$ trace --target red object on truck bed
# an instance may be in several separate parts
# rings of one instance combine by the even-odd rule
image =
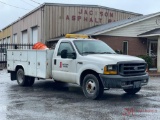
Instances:
[[[37,49],[44,50],[49,48],[44,44],[40,42],[38,42],[34,44],[32,48],[33,49]]]

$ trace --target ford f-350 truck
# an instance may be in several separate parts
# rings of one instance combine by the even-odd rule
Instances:
[[[83,92],[86,97],[90,99],[97,99],[101,97],[105,89],[116,88],[122,88],[126,93],[130,94],[134,94],[140,91],[141,87],[148,84],[149,77],[146,71],[147,67],[146,63],[143,59],[133,56],[116,54],[107,44],[99,40],[86,38],[83,36],[75,38],[77,36],[71,35],[67,35],[67,38],[61,39],[58,42],[54,50],[49,49],[47,50],[7,50],[7,69],[11,76],[11,80],[16,80],[20,86],[31,86],[34,84],[35,78],[46,79],[52,79],[56,81],[77,84],[82,87]]]

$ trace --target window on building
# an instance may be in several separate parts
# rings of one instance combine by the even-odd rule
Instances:
[[[13,44],[17,44],[17,34],[14,34],[13,37]]]
[[[28,42],[28,37],[27,30],[23,31],[22,32],[22,42],[23,44],[27,44]]]
[[[123,41],[123,54],[127,55],[128,53],[128,41]]]
[[[32,34],[31,39],[32,41],[30,42],[34,44],[38,42],[38,27],[37,26],[32,28],[32,31],[31,36]]]

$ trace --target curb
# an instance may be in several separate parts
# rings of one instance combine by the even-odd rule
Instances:
[[[160,77],[160,74],[149,74],[150,77]]]

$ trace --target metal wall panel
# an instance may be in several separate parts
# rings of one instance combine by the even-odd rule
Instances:
[[[16,34],[17,43],[21,43],[22,39],[22,31],[27,30],[27,33],[28,43],[32,43],[32,28],[36,27],[37,25],[38,37],[38,41],[44,42],[45,44],[46,40],[52,39],[56,37],[59,37],[68,33],[76,32],[77,31],[91,27],[98,25],[116,21],[130,17],[134,17],[140,14],[136,14],[114,9],[107,8],[103,7],[84,6],[79,6],[75,5],[75,6],[70,5],[50,4],[44,4],[35,10],[29,13],[13,23],[2,31],[0,33],[0,40],[6,38],[10,36],[11,42],[12,44],[13,35]]]
[[[12,26],[10,26],[4,29],[0,32],[0,39],[5,39],[3,38],[11,37],[12,33]]]
[[[32,28],[37,26],[38,30],[38,40],[41,41],[42,39],[41,31],[42,21],[41,23],[42,19],[43,18],[41,18],[43,10],[41,10],[41,8],[39,9],[25,17],[16,22],[12,25],[12,32],[13,30],[12,37],[15,34],[17,34],[17,43],[21,43],[22,39],[22,31],[27,30],[27,35],[28,43],[31,43],[32,41]]]
[[[84,7],[76,6],[63,6],[57,5],[59,6],[53,5],[47,5],[49,6],[45,6],[45,32],[45,40],[53,39],[53,38],[57,37],[70,33],[84,29],[98,25],[103,24],[104,24],[128,18],[129,17],[133,17],[138,15],[136,14],[130,13],[128,12],[115,10],[113,9],[98,7],[82,6]]]

